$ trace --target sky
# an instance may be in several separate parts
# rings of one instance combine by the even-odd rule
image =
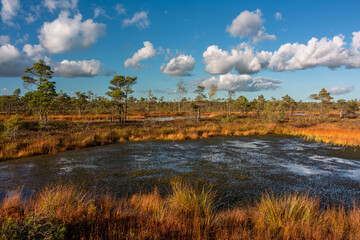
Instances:
[[[199,85],[206,86],[206,92],[213,83],[218,89],[216,97],[225,97],[229,91],[235,91],[235,97],[242,95],[252,100],[262,93],[267,99],[274,97],[278,99],[287,94],[297,100],[309,101],[309,95],[326,88],[336,100],[360,98],[360,1],[290,1],[228,1],[196,0],[170,1],[154,0],[150,1],[86,0],[1,0],[0,11],[0,95],[10,94],[19,87],[24,94],[27,90],[23,87],[22,76],[26,67],[31,67],[33,62],[43,59],[53,69],[57,89],[65,92],[72,96],[77,91],[86,92],[90,90],[98,96],[105,96],[111,79],[116,75],[138,77],[134,94],[137,98],[146,97],[149,89],[157,98],[163,96],[168,100],[177,99],[176,85],[181,81],[188,90],[187,97],[194,98],[193,90]]]

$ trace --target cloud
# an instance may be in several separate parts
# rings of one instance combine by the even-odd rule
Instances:
[[[64,60],[60,62],[55,61],[43,56],[41,56],[44,50],[40,45],[34,45],[26,44],[23,49],[27,56],[21,54],[21,52],[15,47],[9,44],[7,44],[0,47],[0,77],[18,77],[23,75],[26,68],[32,65],[33,61],[38,61],[40,58],[45,59],[46,64],[51,66],[55,74],[55,76],[71,78],[82,77],[93,77],[99,75],[104,75],[113,74],[113,71],[107,70],[102,69],[100,61],[92,59],[93,60],[86,60],[76,61]]]
[[[218,90],[228,91],[245,92],[253,92],[267,90],[272,90],[276,89],[280,87],[281,81],[263,77],[253,77],[247,74],[241,75],[236,75],[228,73],[229,74],[221,75],[218,77],[213,76],[210,78],[202,81],[201,85],[208,88],[213,84],[216,86]]]
[[[131,67],[134,69],[139,69],[142,67],[140,63],[140,61],[148,59],[155,56],[156,55],[156,51],[154,48],[153,44],[148,41],[145,41],[144,43],[143,41],[144,47],[140,49],[130,58],[129,58],[124,62],[124,66],[127,67]]]
[[[16,40],[15,45],[22,44],[28,41],[29,39],[29,34],[26,33],[23,37]]]
[[[235,67],[239,74],[252,74],[258,72],[263,68],[267,66],[272,53],[270,52],[262,51],[258,53],[254,53],[254,51],[247,43],[241,43],[236,49],[232,49],[231,52],[225,51],[221,49],[216,45],[209,46],[203,54],[204,60],[206,66],[205,69],[207,73],[214,74],[224,74],[229,72]]]
[[[70,78],[83,77],[92,77],[103,74],[100,61],[92,59],[93,60],[88,60],[74,61],[64,60],[60,62],[56,62],[54,61],[53,60],[52,65],[54,65],[54,70],[53,70],[55,75],[58,76]]]
[[[353,51],[358,51],[360,46],[360,31],[358,32],[353,32],[352,35],[353,33],[352,43],[352,47]]]
[[[354,90],[354,87],[352,86],[345,85],[341,87],[335,86],[330,89],[329,92],[334,95],[339,95],[346,94]]]
[[[32,57],[36,56],[40,57],[44,55],[46,53],[46,49],[41,45],[35,45],[25,44],[23,47],[23,51],[28,55],[26,56]]]
[[[16,17],[17,13],[20,9],[20,0],[1,0],[2,6],[0,13],[1,17],[3,23],[10,25],[13,25],[12,19],[15,17]]]
[[[131,19],[129,18],[123,20],[123,22],[122,26],[125,27],[131,26],[134,25],[140,29],[144,29],[150,26],[150,21],[148,18],[148,13],[144,11],[140,11],[142,12],[136,12]]]
[[[112,18],[107,15],[105,10],[101,7],[96,7],[94,10],[94,18],[96,18],[100,16],[103,16],[109,19],[110,19]]]
[[[332,39],[323,38],[319,40],[317,38],[313,38],[308,41],[307,45],[295,43],[293,44],[288,43],[281,46],[279,50],[275,51],[271,59],[269,66],[272,69],[276,71],[293,70],[297,70],[317,67],[318,66],[325,66],[332,69],[340,67],[343,65],[350,67],[351,63],[348,60],[352,58],[350,52],[343,47],[347,44],[343,41],[344,37],[340,35],[336,36]]]
[[[40,18],[41,16],[41,5],[37,5],[37,6],[32,5],[32,7],[31,5],[29,10],[28,8],[26,15],[25,20],[28,24],[33,22]]]
[[[56,9],[76,9],[78,4],[78,0],[44,0],[43,3],[44,6],[51,12],[52,12]]]
[[[226,30],[232,35],[230,36],[243,38],[247,37],[252,38],[253,41],[256,42],[267,40],[272,40],[276,39],[276,36],[265,33],[265,29],[262,25],[264,21],[261,17],[262,17],[262,13],[260,9],[258,9],[253,12],[246,10],[242,12],[233,20],[231,25],[227,26]]]
[[[5,44],[0,47],[0,77],[14,77],[21,76],[29,63],[30,63],[29,59],[28,59],[21,55],[20,51],[15,47],[9,44]]]
[[[119,4],[119,3],[115,5],[114,8],[119,15],[126,14],[126,10],[123,4]]]
[[[333,69],[338,68],[343,66],[347,68],[360,68],[360,31],[353,33],[352,43],[350,48],[346,48],[346,43],[342,35],[335,36],[331,39],[325,38],[320,39],[314,38],[310,39],[307,44],[291,43],[282,44],[279,49],[273,52],[266,51],[256,52],[249,44],[243,43],[234,48],[229,51],[222,50],[216,45],[209,46],[203,54],[206,72],[213,74],[224,74],[230,72],[234,67],[239,74],[251,74],[259,72],[260,70],[267,69],[278,72],[285,71],[292,71],[313,68],[321,66]]]
[[[69,17],[69,11],[62,11],[59,15],[57,19],[52,22],[45,22],[41,28],[39,38],[41,45],[45,47],[50,53],[63,53],[73,48],[77,47],[90,48],[97,40],[100,36],[105,34],[106,24],[96,23],[91,19],[86,20],[82,21],[82,14],[76,14],[73,18]]]
[[[274,16],[277,21],[283,20],[282,19],[282,14],[280,12],[276,12]]]
[[[6,35],[0,35],[0,45],[4,45],[10,43],[10,37]]]
[[[187,72],[193,70],[195,66],[195,60],[192,56],[184,55],[183,54],[179,56],[171,59],[167,64],[163,64],[160,69],[162,73],[167,74],[174,76],[191,76],[191,74]]]
[[[0,90],[2,92],[6,92],[10,91],[6,88],[4,88]]]

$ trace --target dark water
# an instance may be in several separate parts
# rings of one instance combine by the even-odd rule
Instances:
[[[56,155],[42,156],[4,162],[0,162],[0,192],[4,193],[15,188],[23,187],[25,192],[31,193],[47,185],[61,181],[79,184],[83,187],[101,192],[110,192],[120,197],[127,194],[150,191],[156,186],[163,194],[169,190],[169,182],[176,177],[180,177],[197,185],[211,187],[216,190],[225,205],[238,202],[243,203],[257,199],[260,194],[265,191],[272,191],[278,193],[299,191],[313,193],[321,197],[324,202],[351,203],[353,199],[360,199],[360,154],[350,150],[308,142],[300,139],[281,136],[258,136],[256,137],[219,137],[200,140],[191,140],[175,142],[165,141],[131,142],[75,151],[64,152]]]

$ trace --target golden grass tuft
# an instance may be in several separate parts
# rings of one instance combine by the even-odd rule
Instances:
[[[308,223],[312,223],[312,221],[315,221],[319,212],[319,199],[312,198],[305,194],[302,195],[297,193],[293,194],[285,194],[281,196],[276,196],[273,194],[267,193],[262,195],[254,210],[257,214],[257,224],[261,227],[266,226],[275,229],[282,228],[286,225],[293,222],[300,222],[301,224]]]
[[[35,208],[38,213],[42,213],[46,215],[52,215],[55,217],[66,216],[71,219],[82,215],[87,212],[88,206],[91,202],[91,196],[72,185],[57,184],[57,185],[44,188],[38,195],[36,201]]]
[[[207,191],[203,188],[199,191],[197,191],[192,187],[185,183],[180,180],[176,180],[171,183],[172,189],[172,194],[168,198],[169,207],[175,212],[179,215],[183,215],[187,217],[198,217],[207,218],[207,220],[212,216],[212,212],[214,208],[214,204],[215,196],[211,191]]]
[[[149,194],[137,194],[133,195],[130,199],[130,205],[135,209],[141,213],[148,214],[150,214],[154,220],[158,222],[162,221],[167,213],[167,210],[165,202],[160,195],[156,188],[155,188],[153,192]]]

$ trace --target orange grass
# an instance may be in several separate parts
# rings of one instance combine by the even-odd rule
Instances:
[[[264,193],[259,199],[250,205],[242,207],[231,207],[220,210],[215,207],[216,196],[212,191],[198,190],[182,182],[176,181],[172,183],[172,192],[162,198],[156,189],[152,192],[147,194],[136,194],[128,198],[117,199],[107,195],[96,195],[81,190],[71,185],[58,184],[44,189],[31,198],[25,199],[21,196],[21,191],[16,191],[5,197],[0,204],[0,239],[137,239],[315,239],[360,239],[360,208],[356,206],[351,207],[347,210],[342,206],[333,207],[325,209],[320,208],[318,198],[303,194],[285,194],[280,196]]]
[[[314,126],[308,127],[295,128],[285,127],[279,131],[283,134],[287,134],[295,136],[299,136],[309,140],[320,142],[327,144],[337,145],[342,146],[349,146],[356,147],[360,146],[360,129],[357,121],[349,121],[330,123],[324,123],[318,124]]]
[[[306,139],[324,143],[345,146],[360,147],[360,132],[357,119],[337,119],[326,122],[321,122],[317,119],[309,119],[302,117],[297,117],[291,118],[287,123],[268,123],[256,117],[237,118],[232,122],[223,122],[221,116],[219,117],[205,119],[199,123],[194,120],[181,120],[165,122],[154,122],[150,121],[138,122],[131,122],[125,126],[117,123],[104,122],[100,123],[80,123],[69,121],[53,121],[54,124],[66,124],[66,127],[62,126],[51,128],[46,132],[35,130],[26,130],[20,133],[15,140],[11,139],[0,138],[0,160],[17,158],[43,154],[54,154],[63,151],[110,144],[119,142],[151,140],[164,140],[179,141],[189,139],[196,139],[207,138],[217,136],[242,136],[276,134],[284,134],[302,137]]]

